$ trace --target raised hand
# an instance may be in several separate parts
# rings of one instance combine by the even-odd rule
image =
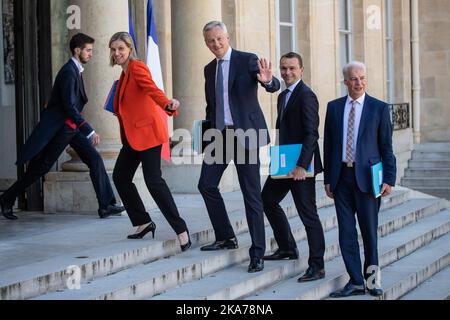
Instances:
[[[271,82],[273,77],[272,66],[271,62],[263,58],[263,59],[258,60],[259,73],[257,75],[257,80],[261,82],[267,84]]]

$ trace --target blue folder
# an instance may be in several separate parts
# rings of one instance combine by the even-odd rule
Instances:
[[[381,188],[383,184],[383,167],[382,162],[380,162],[376,164],[371,166],[371,173],[372,183],[373,195],[377,198],[381,196]]]
[[[192,146],[193,150],[197,152],[199,154],[203,154],[208,142],[205,142],[203,138],[205,133],[208,129],[211,129],[211,122],[208,120],[196,120],[194,121],[193,130],[193,135]]]
[[[116,79],[113,84],[111,89],[106,100],[105,104],[103,108],[107,111],[112,112],[110,113],[115,113],[114,106],[114,98],[117,88],[118,82]]]
[[[302,146],[301,144],[296,144],[294,145],[290,145],[272,146],[270,149],[270,176],[274,179],[288,179],[289,173],[296,168],[298,161],[300,157]],[[314,155],[311,163],[307,170],[307,177],[314,177]]]

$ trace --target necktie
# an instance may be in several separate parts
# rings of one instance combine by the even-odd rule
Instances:
[[[282,92],[282,99],[281,118],[283,118],[285,113],[286,108],[288,103],[288,95],[290,91],[291,90],[287,89]]]
[[[355,127],[355,105],[356,101],[352,101],[351,104],[351,109],[349,114],[347,132],[346,154],[347,162],[355,162],[355,153],[353,148],[355,139],[354,135]]]
[[[223,72],[222,68],[223,60],[219,60],[218,64],[216,82],[215,90],[215,94],[216,110],[215,109],[216,117],[216,129],[220,130],[221,131],[225,128],[224,111],[224,95],[223,80],[224,82]]]

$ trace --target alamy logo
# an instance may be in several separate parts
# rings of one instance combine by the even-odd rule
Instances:
[[[66,21],[66,25],[69,31],[70,30],[80,30],[81,28],[81,10],[79,6],[75,5],[72,5],[67,8],[66,12],[69,16]]]
[[[369,290],[374,289],[380,289],[381,287],[381,270],[379,266],[373,265],[375,266],[369,266],[367,270],[367,274],[370,274],[370,276],[367,280],[367,287]]]
[[[81,288],[81,268],[75,265],[66,268],[65,272],[65,276],[67,276],[66,285],[67,289],[72,290],[80,290]]]
[[[367,19],[367,26],[368,30],[381,30],[382,20],[381,9],[379,6],[375,5],[372,5],[368,6],[367,11],[366,11],[368,16]]]

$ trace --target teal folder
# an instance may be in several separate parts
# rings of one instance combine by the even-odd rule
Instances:
[[[118,81],[114,81],[114,82],[106,100],[105,104],[103,108],[107,111],[112,112],[110,113],[115,113],[114,108],[114,99],[115,93],[117,89]]]
[[[274,179],[288,179],[289,173],[296,168],[298,161],[300,157],[302,146],[301,144],[296,144],[294,145],[288,145],[274,146],[270,148],[270,176]],[[307,177],[314,177],[314,155],[312,161],[307,171]]]
[[[208,120],[195,120],[194,122],[193,129],[193,133],[192,146],[193,150],[197,152],[198,154],[202,154],[208,143],[204,141],[204,133],[209,129],[211,129],[211,122]]]
[[[383,167],[382,162],[380,162],[376,164],[371,166],[371,170],[372,186],[374,196],[377,198],[381,196],[381,190],[383,183]]]

